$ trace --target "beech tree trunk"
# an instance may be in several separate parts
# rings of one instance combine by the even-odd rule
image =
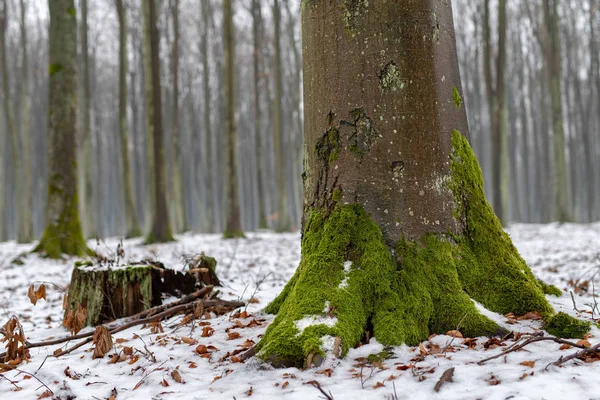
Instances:
[[[273,0],[274,38],[274,43],[275,51],[273,65],[274,85],[275,91],[273,105],[273,144],[275,152],[276,185],[277,189],[277,215],[275,227],[276,231],[281,232],[289,231],[291,228],[291,222],[289,206],[288,186],[287,177],[288,179],[287,168],[288,162],[286,158],[291,155],[286,154],[285,137],[290,135],[292,130],[290,126],[284,135],[283,114],[283,77],[281,55],[281,17],[280,0]]]
[[[132,176],[130,164],[129,139],[129,134],[127,114],[128,102],[127,76],[128,72],[127,19],[127,11],[123,0],[116,0],[116,7],[119,23],[119,127],[121,152],[122,174],[125,208],[126,238],[141,236],[141,231],[135,208]]]
[[[80,42],[81,56],[82,80],[82,93],[80,106],[82,131],[80,137],[81,138],[79,155],[80,169],[80,188],[81,198],[80,211],[83,218],[83,227],[85,237],[94,237],[98,235],[98,231],[95,223],[97,210],[94,206],[94,190],[92,166],[93,161],[92,148],[91,107],[91,91],[88,34],[88,0],[81,0],[81,38]]]
[[[49,116],[48,120],[49,150],[49,173],[46,212],[46,227],[40,242],[34,251],[43,253],[52,258],[58,258],[65,254],[81,256],[89,251],[83,237],[79,216],[77,189],[76,134],[77,75],[76,51],[77,23],[74,0],[49,0],[50,19],[49,40]]]
[[[157,24],[158,20],[156,0],[146,0],[144,4],[145,30],[146,42],[144,48],[147,68],[145,72],[147,76],[146,85],[148,129],[151,134],[151,160],[150,167],[152,171],[152,217],[151,230],[146,238],[146,244],[166,242],[174,240],[170,226],[166,195],[165,159],[163,133],[160,68],[159,43],[160,38]]]
[[[238,172],[237,137],[235,79],[235,50],[232,0],[224,0],[223,21],[225,54],[225,83],[226,117],[227,153],[227,194],[226,198],[227,206],[226,210],[227,214],[224,236],[226,238],[244,237],[241,222],[238,188]]]
[[[498,325],[477,311],[472,298],[494,312],[522,314],[535,310],[549,317],[553,312],[541,287],[512,244],[485,198],[480,167],[470,147],[455,45],[451,3],[445,0],[368,2],[358,1],[336,2],[305,0],[302,5],[304,69],[305,138],[304,209],[301,263],[295,275],[266,311],[278,314],[258,345],[258,356],[276,365],[312,366],[328,355],[343,356],[350,348],[356,346],[368,330],[382,345],[415,344],[434,333],[444,333],[459,326],[465,336],[502,333]]]
[[[30,90],[28,46],[26,20],[27,0],[20,0],[20,24],[21,46],[21,91],[20,96],[21,118],[21,143],[22,165],[23,174],[22,177],[22,195],[19,202],[21,208],[20,217],[18,228],[18,242],[23,243],[28,243],[32,241],[33,237],[33,223],[32,210],[33,206],[31,180],[31,162],[30,117]]]

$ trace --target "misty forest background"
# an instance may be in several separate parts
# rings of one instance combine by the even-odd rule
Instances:
[[[594,221],[600,219],[600,159],[600,62],[600,0],[481,0],[454,0],[453,4],[464,100],[467,108],[472,144],[483,170],[488,198],[503,222]],[[243,230],[271,228],[296,229],[300,226],[302,198],[303,119],[300,0],[234,0],[238,172],[238,183]],[[158,2],[161,58],[162,98],[169,212],[173,231],[222,232],[225,220],[226,160],[223,8],[220,0],[166,0]],[[119,126],[119,20],[116,5],[122,5],[127,17],[128,68],[127,73],[128,150],[133,187],[134,209],[145,233],[150,228],[150,169],[144,95],[143,29],[140,0],[77,0],[79,54],[78,159],[81,219],[86,237],[125,235],[125,203],[121,138]],[[18,238],[20,205],[32,219],[33,237],[39,239],[45,225],[48,165],[48,9],[46,0],[0,0],[0,241]],[[277,223],[282,214],[289,212],[291,223],[284,226]]]

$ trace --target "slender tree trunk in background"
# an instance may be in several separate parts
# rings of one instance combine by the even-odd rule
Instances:
[[[546,223],[552,220],[554,205],[552,193],[552,176],[551,147],[549,138],[548,111],[546,100],[548,98],[547,75],[547,68],[543,65],[539,72],[538,79],[541,84],[540,109],[540,134],[541,156],[539,160],[541,164],[542,180],[544,188],[540,200],[540,205],[543,210],[542,222]]]
[[[210,24],[212,12],[210,1],[201,1],[202,25],[202,46],[201,51],[202,55],[203,77],[203,91],[204,95],[203,102],[204,110],[205,152],[206,156],[204,173],[206,181],[206,200],[207,198],[206,210],[208,225],[206,228],[209,233],[214,232],[216,228],[216,205],[218,201],[217,189],[214,183],[214,176],[213,171],[217,166],[217,161],[213,152],[211,117],[211,105],[212,101],[211,96],[209,58],[209,40]]]
[[[127,11],[123,0],[116,0],[116,6],[119,23],[119,124],[121,155],[122,171],[122,178],[124,194],[126,233],[126,238],[137,237],[142,235],[135,207],[132,177],[130,163],[129,140],[129,134],[127,113],[128,103],[128,90],[127,85],[128,63],[127,28]]]
[[[79,191],[82,197],[80,204],[80,210],[82,217],[83,228],[85,237],[95,237],[98,233],[95,224],[95,219],[98,209],[94,209],[94,188],[92,170],[92,158],[91,107],[90,69],[89,58],[88,33],[88,0],[81,0],[81,25],[80,29],[81,35],[80,41],[82,74],[82,96],[80,100],[80,106],[82,129],[79,155],[80,175],[79,173],[80,185]]]
[[[273,0],[274,38],[275,55],[274,56],[273,69],[275,93],[273,105],[273,141],[275,153],[275,161],[277,192],[277,217],[275,229],[279,232],[289,231],[291,227],[290,212],[289,214],[288,186],[286,180],[288,176],[287,171],[287,157],[284,137],[290,135],[291,129],[287,128],[284,134],[282,117],[283,83],[281,53],[281,31],[280,27],[281,23],[280,0]]]
[[[443,333],[459,325],[466,336],[505,332],[477,311],[471,298],[496,312],[522,314],[535,310],[549,316],[553,311],[532,273],[517,252],[484,197],[481,172],[469,144],[455,44],[451,5],[447,0],[433,0],[425,3],[414,1],[343,2],[313,1],[303,3],[303,26],[306,170],[302,258],[299,268],[281,294],[265,309],[277,315],[258,345],[258,356],[278,366],[311,366],[320,364],[324,351],[339,357],[358,344],[368,329],[382,345],[417,344],[433,333]],[[324,322],[313,323],[305,329],[298,327],[307,316]],[[419,115],[419,118],[400,118],[404,115]]]
[[[543,3],[544,24],[548,39],[547,45],[543,50],[548,68],[548,74],[550,89],[550,95],[552,115],[553,149],[553,170],[554,196],[554,218],[560,222],[565,222],[571,219],[568,207],[568,190],[565,141],[563,125],[562,91],[561,88],[561,56],[557,1],[555,0],[544,0]]]
[[[505,109],[506,105],[504,72],[506,56],[506,0],[499,0],[498,17],[498,55],[494,59],[492,55],[490,17],[490,9],[489,0],[485,0],[484,30],[485,64],[485,75],[488,103],[490,110],[492,145],[492,203],[496,214],[503,224],[507,223],[505,214],[508,201],[508,163]],[[493,58],[495,61],[495,84],[493,78],[492,63]]]
[[[155,191],[154,187],[155,181],[153,164],[154,156],[154,117],[155,105],[153,102],[152,78],[151,43],[149,5],[151,0],[141,0],[142,4],[143,30],[143,43],[142,47],[143,51],[142,58],[143,64],[144,100],[145,105],[144,109],[146,121],[146,158],[145,162],[147,178],[148,198],[149,199],[147,216],[150,225],[152,224],[155,197],[154,195]]]
[[[58,258],[65,254],[81,256],[89,251],[84,240],[78,213],[76,144],[77,145],[76,109],[77,99],[77,23],[74,0],[49,0],[50,19],[49,42],[49,132],[49,168],[48,191],[46,210],[46,228],[39,244],[34,251],[41,252],[52,258]]]
[[[265,199],[268,195],[268,191],[264,183],[263,164],[264,166],[262,143],[262,122],[261,99],[261,90],[263,90],[262,79],[263,74],[261,62],[263,38],[263,26],[261,8],[259,0],[252,0],[252,6],[251,6],[253,25],[253,64],[254,86],[254,125],[256,145],[256,151],[257,163],[256,161],[259,198],[258,205],[258,224],[261,229],[267,228],[267,223],[265,205]]]
[[[183,160],[182,156],[181,145],[179,91],[180,47],[179,0],[171,0],[170,4],[171,14],[173,22],[173,40],[171,52],[171,69],[173,90],[171,140],[171,144],[170,148],[171,154],[169,158],[171,165],[172,176],[169,177],[171,198],[171,209],[173,212],[173,224],[177,232],[188,230],[188,224],[185,212],[185,207],[183,202],[182,165]]]
[[[153,171],[153,200],[151,229],[146,238],[145,244],[168,242],[174,240],[171,230],[169,219],[169,215],[166,198],[165,156],[164,151],[163,134],[160,64],[159,48],[160,44],[160,35],[158,29],[158,12],[155,0],[144,0],[147,10],[144,14],[147,18],[145,25],[149,42],[150,52],[148,61],[149,68],[146,72],[151,83],[150,88],[151,99],[146,100],[150,106],[148,114],[152,116],[151,130],[153,137],[152,144],[153,152],[151,167]]]
[[[23,173],[22,178],[22,195],[19,204],[22,209],[20,214],[21,218],[18,231],[18,242],[23,243],[31,242],[33,238],[33,221],[32,217],[33,211],[31,176],[31,151],[30,128],[30,90],[28,46],[26,20],[27,0],[20,0],[20,4],[21,18],[20,23],[21,45],[21,91],[20,95],[21,117],[21,134],[22,144],[21,148]]]
[[[18,131],[16,126],[13,105],[13,101],[10,88],[9,66],[8,53],[7,49],[8,45],[6,34],[7,34],[8,18],[8,7],[7,0],[0,1],[0,49],[1,67],[4,110],[9,146],[12,156],[12,163],[11,167],[12,177],[12,182],[15,192],[11,193],[16,205],[17,211],[17,229],[19,242],[25,243],[29,241],[25,236],[25,214],[30,210],[25,208],[27,199],[23,198],[24,192],[24,188],[22,176],[23,165],[21,157],[21,148]]]
[[[531,181],[530,154],[533,151],[529,144],[530,132],[528,122],[526,98],[526,78],[527,64],[520,34],[517,34],[517,42],[519,58],[520,68],[518,72],[518,85],[521,89],[520,98],[519,113],[522,139],[520,152],[523,162],[523,175],[524,181],[523,186],[524,190],[523,194],[524,218],[524,222],[532,222],[532,217],[530,209],[530,199],[535,197],[535,188],[529,185]]]
[[[237,168],[238,164],[237,145],[236,102],[235,75],[235,39],[233,21],[233,17],[232,0],[224,0],[223,17],[223,29],[225,61],[225,86],[226,116],[225,121],[227,141],[227,178],[228,180],[226,201],[227,205],[226,210],[226,225],[224,231],[224,238],[244,237],[241,224],[238,185],[238,173]]]
[[[586,181],[588,188],[586,195],[586,203],[587,213],[586,217],[588,222],[594,221],[596,206],[596,179],[594,165],[594,149],[595,147],[593,131],[590,129],[584,131],[582,135],[585,163],[585,168],[589,175]],[[589,10],[590,42],[589,51],[590,49],[590,79],[597,82],[598,78],[600,65],[596,43],[596,37],[595,20],[598,4],[598,0],[591,0]],[[588,111],[587,116],[592,117],[593,95],[595,94],[597,102],[600,95],[600,85],[590,85],[590,89],[593,93],[586,107]]]
[[[296,128],[291,131],[296,133],[290,136],[290,145],[288,148],[294,156],[290,158],[289,166],[293,190],[293,201],[290,203],[294,205],[294,226],[301,219],[297,214],[301,212],[302,206],[302,166],[301,162],[303,155],[303,124],[301,91],[302,77],[302,61],[299,46],[294,33],[295,25],[292,13],[290,9],[290,0],[283,0],[285,5],[288,17],[288,22],[287,31],[291,48],[292,60],[292,66],[294,79],[292,87],[292,94],[291,121]],[[294,118],[294,111],[296,114]]]

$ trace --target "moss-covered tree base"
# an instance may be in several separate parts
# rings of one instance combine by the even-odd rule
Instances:
[[[161,293],[167,293],[175,295],[189,294],[195,290],[196,280],[192,274],[184,274],[155,265],[138,265],[119,267],[94,266],[89,262],[75,263],[68,294],[68,303],[65,315],[71,310],[75,312],[80,304],[86,311],[85,325],[96,325],[135,314],[157,305],[161,305]]]
[[[141,237],[143,236],[142,230],[138,228],[127,232],[125,236],[126,238],[127,239]]]
[[[146,245],[165,243],[172,242],[176,240],[169,229],[168,231],[157,233],[151,232],[146,236],[144,241],[143,244]]]
[[[244,232],[240,231],[226,231],[224,232],[223,233],[223,239],[230,239],[245,238]]]
[[[42,238],[33,251],[49,258],[58,259],[65,255],[74,256],[78,257],[95,254],[92,250],[88,248],[85,240],[79,226],[79,222],[77,219],[77,226],[74,227],[71,234],[65,233],[65,229],[62,229],[57,225],[52,224],[47,226]]]
[[[485,199],[481,171],[466,139],[455,130],[452,137],[453,151],[450,158],[451,174],[445,181],[455,200],[454,215],[458,229],[452,233],[424,235],[417,243],[400,238],[391,248],[380,228],[360,204],[336,205],[329,209],[313,209],[304,229],[301,262],[296,273],[281,293],[265,311],[278,314],[258,345],[259,357],[278,366],[308,366],[323,357],[326,352],[342,355],[358,344],[368,329],[383,345],[417,344],[433,333],[444,333],[458,328],[465,336],[494,335],[507,332],[478,312],[473,299],[492,311],[503,314],[511,312],[519,316],[534,310],[549,318],[554,312],[545,297],[543,288],[518,253]]]

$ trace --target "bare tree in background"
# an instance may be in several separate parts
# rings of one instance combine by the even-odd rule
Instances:
[[[77,141],[76,115],[77,93],[77,21],[74,0],[49,0],[50,18],[49,43],[49,83],[50,87],[49,102],[49,170],[48,195],[46,209],[46,228],[38,246],[34,250],[52,258],[58,258],[65,254],[81,256],[89,251],[84,240],[80,223],[77,190],[77,161],[76,157]]]
[[[152,176],[153,180],[151,197],[153,197],[151,219],[151,229],[146,238],[146,244],[166,242],[174,240],[170,226],[169,215],[166,198],[167,194],[167,189],[165,173],[165,156],[164,152],[161,89],[160,62],[159,50],[160,40],[156,0],[142,0],[144,9],[143,13],[144,19],[144,34],[145,38],[144,55],[146,59],[146,95],[148,130],[152,135],[151,145],[152,149],[152,154],[150,166],[153,172]]]
[[[243,237],[240,214],[238,183],[237,126],[236,119],[235,58],[235,50],[234,33],[232,0],[224,0],[223,23],[224,48],[225,56],[225,91],[226,107],[225,128],[227,139],[227,167],[226,224],[223,236],[229,238]]]
[[[115,0],[115,3],[119,24],[119,125],[123,186],[125,206],[126,238],[141,236],[142,234],[134,204],[134,199],[132,177],[130,165],[129,138],[128,120],[127,116],[128,100],[127,73],[128,75],[128,53],[127,38],[128,34],[127,11],[124,0]]]

